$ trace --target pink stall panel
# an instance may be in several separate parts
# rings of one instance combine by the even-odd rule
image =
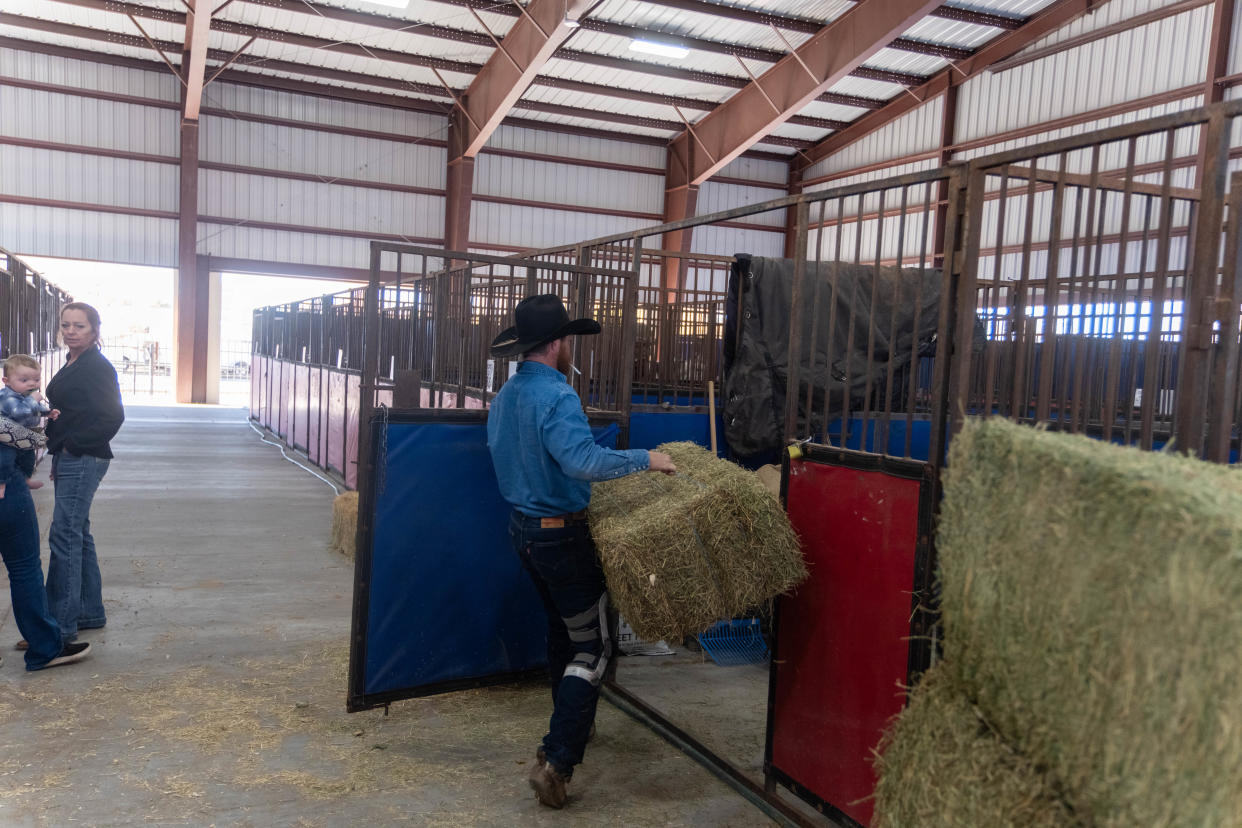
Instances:
[[[288,442],[292,426],[293,376],[292,365],[283,361],[278,361],[280,372],[278,380],[280,391],[278,427],[276,433]]]
[[[261,385],[259,379],[262,375],[265,358],[257,355],[252,355],[249,376],[249,415],[251,419],[261,421],[261,399],[259,395]]]
[[[356,489],[357,483],[357,471],[359,424],[359,408],[361,377],[355,373],[347,376],[347,400],[345,436],[345,468],[343,474],[347,488]]]
[[[346,374],[329,368],[327,372],[327,397],[325,426],[327,430],[326,441],[326,468],[345,475],[346,405]]]
[[[306,448],[308,459],[317,465],[323,466],[320,424],[324,414],[321,407],[324,369],[317,366],[310,369],[309,378],[309,412],[307,432],[307,444]]]
[[[309,419],[311,412],[308,402],[310,379],[310,367],[306,365],[294,365],[294,417],[292,438],[289,442],[296,449],[306,450],[308,443]]]

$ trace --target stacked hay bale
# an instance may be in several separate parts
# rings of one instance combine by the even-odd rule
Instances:
[[[1242,826],[1242,598],[1242,491],[1234,470],[1178,456],[1154,454],[990,420],[969,425],[952,443],[939,536],[945,659],[921,687],[886,742],[877,806],[881,826],[1009,824],[1002,820],[947,822],[936,810],[988,799],[1012,800],[1023,788],[1044,819],[1089,826]],[[972,752],[1004,758],[999,777],[962,771]]]
[[[745,613],[802,581],[807,576],[799,544],[781,505],[753,474],[691,442],[672,442],[657,448],[671,455],[678,468],[677,475],[640,474],[594,485],[590,509],[590,525],[614,604],[640,637],[647,640],[674,640],[703,631],[717,621]]]
[[[335,498],[333,504],[333,514],[331,534],[331,549],[351,559],[355,557],[358,508],[358,493],[354,491],[346,491]]]

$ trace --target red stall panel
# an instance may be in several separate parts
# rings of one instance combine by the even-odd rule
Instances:
[[[870,825],[875,778],[871,756],[887,723],[905,707],[905,687],[925,666],[930,653],[923,632],[927,620],[911,596],[924,596],[930,585],[928,537],[931,511],[927,464],[809,446],[802,459],[788,461],[785,480],[788,514],[801,539],[811,577],[778,603],[772,665],[766,771],[779,782],[845,825]]]

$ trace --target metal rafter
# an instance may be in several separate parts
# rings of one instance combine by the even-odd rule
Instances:
[[[884,107],[859,118],[848,127],[832,135],[802,155],[796,163],[806,168],[830,156],[935,97],[977,75],[993,65],[1068,23],[1098,4],[1098,0],[1058,0],[1030,18],[1026,24],[988,42],[969,59],[941,70],[924,84],[894,98]]]
[[[822,21],[788,15],[757,11],[706,0],[647,0],[657,5],[761,25],[775,25],[786,30],[814,34],[825,25]],[[1026,21],[1022,18],[988,13],[966,8],[945,5],[930,11],[928,15],[963,22],[1011,30],[1019,27]],[[454,5],[460,5],[470,0],[436,0]]]
[[[186,14],[183,50],[186,56],[183,61],[182,74],[185,83],[183,117],[189,120],[197,120],[201,103],[208,49],[208,39],[212,21],[211,11],[213,4],[210,0],[191,0],[194,5],[194,12]]]
[[[217,74],[236,59],[256,38],[432,69],[472,75],[481,70],[481,65],[369,47],[305,35],[292,34],[229,21],[213,20],[211,29],[249,38],[247,43],[216,70]],[[704,112],[713,110],[718,104],[713,101],[634,90],[549,76],[536,78],[535,85],[595,95],[671,106],[679,106]],[[144,11],[145,7],[111,0],[59,0],[76,5],[104,8],[131,16]],[[843,128],[850,122],[807,116],[796,116],[789,119],[790,123],[829,131]],[[173,23],[182,23],[185,16],[160,10],[158,19]],[[883,102],[846,98],[837,102],[849,105],[872,103],[878,106]],[[498,52],[512,67],[516,66],[510,55]],[[797,146],[810,146],[805,141]],[[261,64],[266,59],[256,58]],[[680,127],[673,123],[674,131]],[[159,48],[152,40],[153,48]],[[461,90],[453,90],[455,96]]]
[[[323,5],[304,0],[242,0],[247,2],[280,8],[285,11],[307,14],[394,31],[409,31],[415,34],[484,46],[495,46],[488,35],[472,31],[410,21]],[[633,60],[561,48],[554,56],[558,59],[700,82],[710,85],[738,88],[745,86],[746,79],[707,72],[695,72],[677,67],[664,67],[647,61]],[[669,34],[668,38],[685,42],[689,47],[713,53],[734,54],[775,63],[786,53],[702,39],[674,38]],[[898,38],[890,46],[916,52],[958,59],[971,52],[950,46]],[[632,37],[638,32],[650,37],[660,34],[641,29],[589,19],[581,19],[581,28],[599,31],[616,28],[612,33]],[[435,0],[474,10],[517,17],[521,14],[510,6],[484,2]],[[859,96],[846,96],[827,93],[819,99],[823,102],[873,109],[883,105],[883,101]],[[108,0],[57,0],[63,2],[111,9],[118,5]],[[898,83],[921,84],[923,77],[905,75]]]
[[[599,0],[533,0],[504,38],[503,49],[497,49],[478,71],[467,89],[463,100],[458,102],[466,119],[463,125],[468,132],[461,144],[464,157],[474,157],[536,78],[560,45],[572,34],[573,30],[567,23],[568,18],[579,19]]]
[[[887,0],[881,4],[854,7],[829,24],[785,58],[693,126],[693,137],[688,129],[671,142],[667,187],[671,190],[679,186],[695,186],[710,178],[713,174],[818,97],[821,91],[852,71],[937,6],[937,0]],[[770,96],[779,112],[769,110],[764,99]]]

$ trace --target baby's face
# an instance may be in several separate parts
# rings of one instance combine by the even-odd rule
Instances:
[[[27,367],[18,367],[3,379],[6,385],[19,394],[25,395],[39,387],[41,374],[39,370]]]

